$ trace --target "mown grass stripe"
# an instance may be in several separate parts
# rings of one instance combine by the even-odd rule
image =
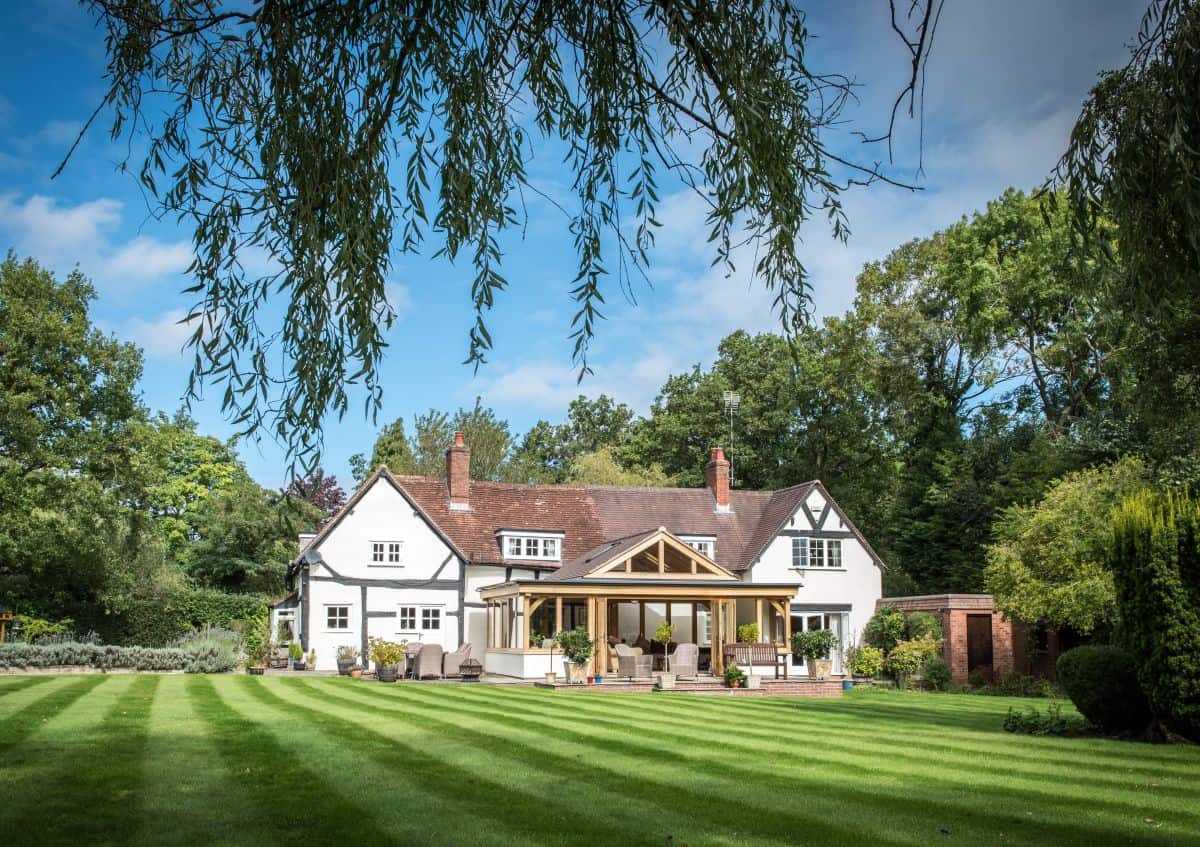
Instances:
[[[493,716],[490,725],[480,728],[453,718],[462,710],[447,699],[431,704],[421,700],[415,686],[400,686],[381,693],[361,685],[342,686],[345,694],[328,691],[334,686],[297,682],[301,686],[325,689],[313,692],[323,700],[333,699],[361,709],[370,705],[358,697],[396,700],[388,710],[418,710],[422,721],[443,727],[450,734],[469,739],[474,745],[493,750],[499,757],[526,764],[541,762],[557,771],[573,774],[573,779],[600,794],[622,797],[649,798],[658,809],[688,809],[688,817],[708,828],[735,830],[757,840],[778,840],[787,843],[802,830],[821,843],[860,843],[864,835],[854,824],[780,803],[780,797],[742,795],[735,798],[723,797],[718,790],[727,784],[690,762],[683,761],[675,749],[664,744],[644,755],[631,755],[631,745],[617,741],[606,743],[576,731],[542,727],[528,722],[523,725],[516,719]],[[739,817],[733,821],[721,805],[726,801],[738,803]],[[877,831],[872,836],[874,843],[893,843]],[[439,692],[427,687],[422,689],[435,697]]]
[[[26,676],[10,675],[12,676],[0,676],[0,699],[13,693],[37,686],[51,681],[55,678],[48,675]]]
[[[663,711],[641,709],[638,720],[639,728],[661,732],[686,731],[693,737],[721,744],[734,728],[739,740],[763,741],[771,750],[781,737],[802,737],[819,742],[823,757],[842,753],[873,771],[878,770],[879,748],[891,744],[887,762],[903,775],[905,766],[922,766],[935,757],[940,769],[974,781],[978,775],[978,759],[981,754],[989,755],[988,776],[997,781],[1024,776],[1032,766],[1038,768],[1046,778],[1065,777],[1082,790],[1127,788],[1132,781],[1129,774],[1100,768],[1081,778],[1078,766],[1070,759],[1070,740],[1010,737],[1007,746],[1018,747],[1017,752],[994,751],[995,728],[988,736],[963,738],[953,731],[930,737],[843,730],[829,732],[830,726],[806,716],[797,722],[795,714],[805,714],[798,710],[785,725],[776,715],[768,730],[765,724],[747,722],[745,710],[733,718],[717,713],[719,720],[710,719],[714,712],[694,706],[696,699],[682,695],[668,695],[672,702],[666,705],[658,694],[652,695]],[[566,714],[577,724],[578,718],[623,727],[628,721],[628,706],[580,702],[575,694],[558,695],[571,700],[548,707],[545,698],[519,698],[517,709],[523,714],[557,719]],[[472,702],[492,707],[487,694],[475,688]],[[1160,794],[1189,793],[1188,785],[1164,787]],[[1148,769],[1140,775],[1160,779],[1170,775],[1161,769]],[[468,689],[456,689],[466,698]]]
[[[296,686],[280,686],[276,692],[265,686],[247,686],[247,693],[270,709],[282,711],[293,720],[303,722],[309,735],[334,738],[356,756],[360,766],[385,773],[397,773],[433,792],[436,808],[416,799],[415,804],[440,820],[438,839],[448,844],[474,843],[511,844],[576,844],[574,832],[585,831],[598,843],[662,844],[661,838],[611,815],[599,814],[595,802],[576,788],[564,792],[562,776],[544,768],[523,769],[510,760],[497,761],[488,752],[436,731],[395,723],[382,724],[353,703],[349,707],[322,693],[320,700],[295,699]]]
[[[398,843],[393,834],[377,825],[372,810],[344,800],[328,781],[325,775],[304,763],[304,748],[286,749],[275,737],[229,705],[208,677],[193,676],[186,679],[185,688],[193,710],[204,726],[225,766],[222,778],[227,790],[240,791],[257,798],[261,805],[258,816],[243,820],[235,837],[237,844],[292,843],[334,844],[362,842],[368,844]],[[222,817],[222,810],[213,808],[213,817]],[[224,689],[233,680],[222,679]]]
[[[0,814],[1,828],[15,834],[9,842],[45,845],[101,845],[126,843],[142,817],[140,768],[145,749],[146,720],[160,676],[130,676],[109,685],[106,694],[115,696],[101,718],[87,733],[61,733],[16,751],[11,764],[21,769],[22,803],[14,803]],[[96,713],[80,708],[84,722]],[[40,736],[50,736],[50,724]]]
[[[610,733],[598,733],[588,726],[573,726],[568,718],[564,727],[560,721],[553,726],[557,737],[570,737],[581,743],[594,744],[605,752],[610,760],[619,754],[635,758],[653,754],[657,751],[691,770],[707,770],[712,767],[737,779],[757,780],[769,796],[788,796],[794,789],[786,778],[777,777],[774,772],[803,758],[811,765],[819,766],[826,758],[822,750],[815,755],[791,752],[781,759],[777,750],[770,760],[771,772],[762,775],[755,767],[744,765],[748,761],[763,761],[768,751],[743,749],[733,753],[723,752],[731,743],[714,748],[710,745],[697,745],[699,749],[722,751],[704,754],[668,752],[666,733],[658,732],[648,735],[632,725]],[[927,813],[945,816],[971,808],[972,798],[965,792],[980,789],[971,781],[946,777],[938,762],[927,762],[925,774],[909,768],[894,774],[897,784],[912,782],[917,774],[930,788],[924,807]],[[1100,811],[1127,817],[1145,814],[1145,805],[1112,800],[1099,802],[1086,792],[1075,792],[1080,796],[1055,798],[1057,811],[1087,810],[1086,818],[1095,818]],[[996,784],[987,786],[992,795],[1007,799],[1012,810],[1023,810],[1030,800],[1041,796],[1039,788]],[[445,715],[456,710],[445,701],[456,695],[429,687],[407,686],[405,692],[414,696],[437,695],[439,713]],[[841,773],[836,779],[840,794],[856,793],[856,786]],[[872,758],[866,756],[858,768],[858,775],[865,778],[871,775]],[[520,727],[520,719],[493,716],[494,722]],[[1038,822],[1045,830],[1059,828],[1052,817]],[[991,816],[992,824],[1008,823],[1007,812]],[[887,758],[887,750],[879,750],[874,758],[875,767]],[[644,743],[631,741],[631,735],[647,738]],[[990,815],[985,811],[978,814],[979,819],[988,820]],[[674,741],[686,745],[688,739],[675,736]],[[861,798],[865,803],[874,799],[869,795]],[[368,697],[381,692],[367,690]],[[829,757],[831,764],[837,764],[836,757]],[[1078,831],[1080,825],[1076,824],[1071,831]],[[1105,830],[1094,827],[1099,835]],[[896,808],[903,812],[905,803]],[[755,797],[745,802],[756,803]],[[1085,820],[1084,827],[1092,827]],[[957,800],[946,800],[957,795]]]
[[[1065,774],[1077,774],[1081,763],[1095,764],[1096,788],[1108,785],[1109,766],[1115,762],[1128,766],[1128,758],[1118,754],[1090,756],[1077,750],[1079,744],[1098,744],[1120,748],[1120,742],[1006,736],[1010,743],[997,751],[994,742],[1003,716],[993,711],[986,716],[987,727],[967,731],[948,728],[913,731],[896,715],[885,725],[896,726],[895,732],[879,732],[879,721],[859,731],[852,727],[863,726],[863,718],[854,714],[852,707],[814,716],[807,701],[780,702],[755,698],[755,703],[715,701],[684,694],[653,694],[653,698],[670,698],[676,711],[657,715],[641,710],[642,721],[646,726],[685,727],[701,732],[714,726],[736,727],[739,736],[770,739],[778,737],[781,718],[786,721],[790,731],[814,732],[827,744],[852,746],[847,742],[864,741],[872,748],[886,742],[895,746],[895,756],[903,756],[906,748],[918,749],[927,754],[962,754],[973,762],[982,751],[989,756],[989,772],[1002,772],[996,765],[1003,762],[1007,773],[1022,774],[1031,766],[1047,769],[1047,757],[1061,750],[1063,758],[1051,764],[1046,776],[1054,776],[1056,768]],[[629,707],[623,700],[601,704],[604,699],[647,696],[638,694],[571,693],[558,695],[571,698],[571,713],[602,717],[625,716]],[[1169,762],[1159,762],[1134,769],[1141,775],[1149,777],[1195,775],[1195,770],[1183,766],[1175,770]],[[541,702],[532,691],[524,696],[508,688],[497,699],[518,701],[522,710],[529,704]],[[683,711],[696,720],[680,718]]]
[[[88,677],[56,679],[53,686],[40,686],[23,689],[19,694],[32,694],[32,699],[18,701],[16,693],[0,703],[4,707],[14,707],[12,711],[0,711],[0,755],[6,755],[11,748],[21,742],[45,723],[105,682],[105,676],[86,676]]]

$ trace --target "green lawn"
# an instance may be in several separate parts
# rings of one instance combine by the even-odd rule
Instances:
[[[1014,737],[999,728],[1010,698],[858,692],[839,700],[705,698],[685,695],[557,693],[512,686],[390,685],[341,678],[115,676],[0,677],[0,844],[209,843],[596,844],[1053,844],[1200,843],[1200,749],[1115,742]]]

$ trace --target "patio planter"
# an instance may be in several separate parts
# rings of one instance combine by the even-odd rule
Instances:
[[[392,683],[396,682],[398,675],[398,665],[386,665],[377,667],[377,677],[380,682]]]
[[[743,680],[734,680],[728,684],[730,688],[743,688]]]
[[[545,682],[552,684],[556,682],[557,674],[553,671],[549,671],[545,673]]]
[[[363,674],[363,669],[360,667],[355,667],[350,670],[349,675],[353,678],[361,678]]]
[[[762,676],[756,674],[752,674],[746,676],[746,688],[751,689],[757,689],[761,688]]]
[[[566,678],[569,683],[578,683],[582,684],[586,682],[588,666],[587,662],[574,663],[569,660],[564,660],[564,669]]]
[[[354,665],[354,661],[347,661],[337,660],[337,667],[339,675],[345,676],[349,676]]]
[[[676,673],[663,672],[658,674],[656,688],[663,690],[670,690],[675,688],[676,682]]]
[[[293,664],[293,671],[307,671],[307,666],[306,662],[300,661],[294,661]]]
[[[261,666],[253,666],[251,667],[247,667],[246,670],[247,674],[252,675],[264,675],[265,671],[265,668]]]

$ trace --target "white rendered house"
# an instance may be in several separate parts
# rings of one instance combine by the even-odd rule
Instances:
[[[301,551],[288,573],[293,591],[273,607],[274,622],[288,620],[305,650],[316,649],[318,669],[334,669],[338,645],[351,645],[365,654],[369,637],[441,644],[448,652],[467,642],[488,673],[539,679],[555,662],[542,639],[564,628],[586,627],[597,643],[647,644],[660,620],[667,617],[675,626],[675,642],[699,644],[704,668],[720,669],[722,647],[736,639],[736,626],[757,621],[762,641],[774,641],[785,655],[791,631],[828,627],[847,647],[873,612],[881,591],[882,561],[818,481],[774,491],[730,490],[729,464],[720,448],[712,449],[704,488],[692,489],[494,483],[469,480],[469,449],[459,433],[448,452],[446,477],[396,476],[381,467],[367,478],[340,512],[317,533],[301,535]],[[593,662],[597,673],[610,672],[600,650]],[[834,673],[841,672],[841,649],[834,655]]]

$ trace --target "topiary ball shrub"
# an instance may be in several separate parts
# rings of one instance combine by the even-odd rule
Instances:
[[[1110,646],[1081,646],[1063,653],[1057,661],[1057,672],[1060,683],[1080,713],[1107,734],[1134,734],[1143,732],[1150,723],[1152,715],[1149,703],[1138,681],[1137,667],[1133,656],[1125,651]]]

